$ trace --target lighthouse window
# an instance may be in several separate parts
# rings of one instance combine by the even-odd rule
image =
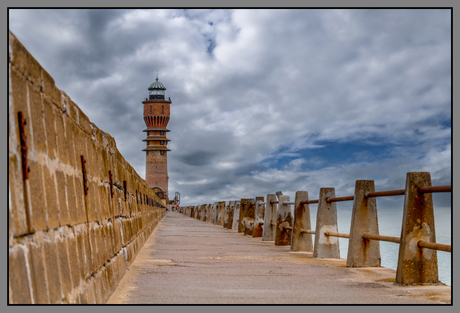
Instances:
[[[162,106],[162,113],[164,113],[164,106]]]
[[[160,141],[160,144],[163,145],[164,145],[164,141]]]
[[[146,151],[146,155],[150,154],[149,153],[149,151]]]
[[[152,106],[150,106],[150,113],[152,113]]]
[[[159,154],[164,155],[165,150],[164,152],[163,150],[159,152],[161,153]]]
[[[160,135],[164,135],[164,131],[160,131]]]

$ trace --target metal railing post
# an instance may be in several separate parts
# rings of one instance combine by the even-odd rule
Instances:
[[[329,231],[334,232],[338,232],[337,221],[337,215],[336,202],[327,202],[326,198],[335,198],[335,188],[320,188],[319,200],[318,205],[316,226],[315,241],[313,256],[315,258],[340,258],[339,241],[337,237],[328,237],[325,233]]]
[[[313,251],[312,235],[301,231],[302,229],[307,230],[311,230],[311,225],[309,203],[302,204],[300,203],[308,201],[308,191],[297,191],[295,196],[294,219],[293,226],[291,247],[291,251]]]
[[[367,192],[375,192],[374,180],[357,180],[355,184],[354,200],[353,205],[349,237],[347,261],[347,267],[381,267],[380,245],[379,241],[364,239],[362,234],[366,233],[378,235],[379,233],[376,198],[368,198],[365,196]]]
[[[438,283],[438,275],[437,250],[425,249],[418,247],[418,241],[436,242],[432,195],[431,193],[420,193],[418,189],[421,187],[427,187],[431,186],[431,178],[429,172],[407,172],[403,218],[397,271],[396,276],[396,283],[401,285],[414,284],[425,284]]]

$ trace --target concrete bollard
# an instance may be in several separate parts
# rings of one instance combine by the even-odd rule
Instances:
[[[313,251],[313,243],[311,234],[302,233],[300,229],[311,230],[311,224],[309,204],[299,204],[303,201],[308,201],[308,191],[297,191],[295,197],[294,214],[294,218],[292,234],[291,251]]]
[[[275,246],[288,246],[291,244],[292,230],[284,228],[285,226],[292,227],[292,218],[291,209],[290,205],[284,204],[282,202],[288,202],[291,198],[287,195],[281,195],[278,197],[279,201],[277,217],[275,235]]]
[[[216,224],[217,218],[217,210],[218,202],[214,202],[211,207],[212,211],[212,223],[215,224]]]
[[[271,203],[271,201],[277,201],[277,196],[274,194],[267,194],[266,201],[264,216],[264,220],[263,231],[262,241],[274,241],[275,239],[275,226],[271,223],[276,223],[277,211],[277,203]]]
[[[219,217],[217,226],[218,225],[223,226],[224,224],[225,213],[226,201],[220,201],[218,206],[219,210]]]
[[[206,209],[206,222],[208,223],[212,223],[212,206],[211,204],[207,204]]]
[[[224,219],[224,223],[223,227],[227,229],[231,229],[231,227],[233,220],[233,215],[234,201],[228,201],[225,208]]]
[[[256,197],[255,200],[255,210],[254,225],[253,230],[252,237],[262,237],[263,233],[263,227],[264,226],[259,223],[264,223],[265,204],[259,204],[259,202],[263,202],[264,201],[264,197]]]
[[[194,208],[194,217],[195,219],[199,219],[199,205],[196,205]]]
[[[357,180],[355,186],[354,198],[349,238],[347,261],[347,267],[381,267],[380,242],[376,240],[370,240],[362,238],[363,233],[368,233],[377,235],[379,234],[376,198],[372,197],[369,198],[365,197],[366,192],[375,192],[374,181],[372,180]]]
[[[233,221],[231,230],[238,231],[239,221],[240,211],[241,203],[238,199],[236,202],[235,200],[235,206],[233,212]]]
[[[206,221],[206,206],[207,206],[206,204],[202,204],[200,207],[200,220],[202,221]]]
[[[326,202],[326,198],[335,198],[335,188],[320,188],[320,192],[317,215],[314,251],[313,254],[313,258],[340,258],[339,241],[337,237],[327,236],[324,234],[329,231],[334,232],[338,232],[336,202],[330,203]]]
[[[429,172],[408,172],[406,178],[405,197],[401,236],[398,263],[396,277],[396,283],[401,285],[416,284],[429,284],[438,283],[438,275],[437,250],[418,248],[418,241],[436,242],[434,217],[432,195],[431,193],[419,193],[417,188],[422,187],[431,186],[431,177]]]
[[[241,199],[240,214],[238,230],[238,232],[242,232],[246,235],[250,235],[252,236],[254,217],[255,211],[255,202],[253,198],[248,198],[246,199]]]

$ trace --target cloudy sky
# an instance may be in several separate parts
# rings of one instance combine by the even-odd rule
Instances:
[[[294,198],[296,190],[308,190],[311,198],[317,199],[320,187],[335,187],[337,196],[352,196],[356,179],[374,179],[377,190],[404,189],[406,173],[410,171],[430,171],[433,185],[451,185],[451,10],[278,10],[107,10],[9,10],[9,28],[55,80],[57,87],[66,92],[99,128],[113,136],[120,151],[141,176],[145,177],[144,128],[142,100],[148,97],[148,86],[153,82],[158,70],[160,81],[167,87],[166,96],[172,99],[169,140],[168,162],[170,195],[181,192],[181,204],[187,205],[260,196],[280,190]],[[401,209],[402,201],[394,198],[379,200],[379,207]],[[435,206],[450,208],[450,194],[436,194]]]

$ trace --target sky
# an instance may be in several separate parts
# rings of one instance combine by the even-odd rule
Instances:
[[[98,127],[115,138],[119,151],[141,176],[145,178],[145,139],[142,102],[148,95],[148,88],[158,75],[172,101],[168,152],[169,195],[172,199],[176,190],[181,193],[181,205],[193,205],[261,196],[281,191],[293,199],[297,190],[308,190],[310,199],[317,199],[320,187],[335,187],[337,197],[353,195],[356,180],[374,180],[377,191],[404,189],[407,172],[430,171],[433,185],[451,185],[451,11],[426,9],[355,10],[323,9],[212,10],[150,9],[122,10],[115,9],[87,10],[15,9],[9,11],[9,28],[54,79],[57,87],[66,92]],[[384,209],[402,209],[402,197],[379,198],[378,207]],[[433,194],[435,207],[450,209],[451,194]]]

